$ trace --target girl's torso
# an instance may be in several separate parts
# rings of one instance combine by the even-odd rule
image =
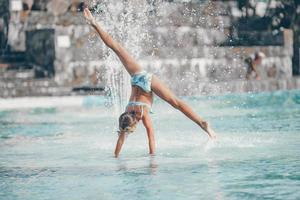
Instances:
[[[147,92],[143,91],[140,87],[136,86],[132,86],[130,99],[128,100],[131,101],[142,102],[146,103],[150,105],[152,105],[153,101],[153,96],[152,92]]]
[[[140,102],[146,104],[150,106],[131,105],[130,104],[127,108],[127,111],[130,112],[134,111],[141,120],[143,114],[145,114],[145,112],[149,113],[149,107],[151,107],[153,102],[153,96],[152,92],[147,92],[143,91],[140,87],[136,86],[132,86],[131,95],[129,101],[130,102]]]

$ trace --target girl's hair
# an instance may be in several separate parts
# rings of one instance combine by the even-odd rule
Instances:
[[[120,115],[119,120],[119,133],[123,132],[128,133],[133,133],[136,128],[137,121],[136,120],[133,114],[132,114],[128,112],[124,112],[124,113]]]

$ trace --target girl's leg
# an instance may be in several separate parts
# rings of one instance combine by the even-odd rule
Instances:
[[[175,96],[171,90],[160,80],[157,76],[153,75],[151,85],[152,91],[161,98],[170,104],[175,108],[179,110],[189,118],[197,124],[205,131],[206,131],[211,138],[214,138],[215,136],[214,132],[210,128],[207,122],[205,121],[193,111],[191,107],[187,104]]]
[[[105,31],[102,28],[97,22],[87,7],[84,10],[84,16],[89,22],[95,30],[96,30],[100,37],[106,45],[114,51],[121,61],[125,68],[128,72],[131,75],[141,71],[141,67],[140,66],[137,62],[126,50]]]

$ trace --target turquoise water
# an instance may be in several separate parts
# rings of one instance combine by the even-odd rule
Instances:
[[[117,138],[116,129],[116,116],[112,114],[112,108],[105,108],[102,97],[84,97],[82,106],[63,107],[59,106],[28,109],[24,108],[0,110],[0,199],[6,200],[59,199],[177,199],[300,199],[300,90],[270,93],[229,95],[209,97],[188,97],[184,98],[199,114],[211,122],[219,136],[218,140],[214,142],[209,141],[204,133],[184,116],[162,101],[156,100],[152,117],[156,132],[157,152],[155,156],[148,156],[146,134],[142,126],[138,127],[137,132],[129,136],[119,159],[113,157],[114,146]],[[33,106],[36,100],[31,99]]]

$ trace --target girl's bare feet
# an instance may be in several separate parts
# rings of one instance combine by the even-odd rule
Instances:
[[[214,132],[206,121],[205,121],[201,123],[201,127],[207,132],[211,140],[212,139],[216,139],[217,137],[216,133]]]
[[[217,137],[216,133],[209,127],[208,126],[207,131],[209,135],[210,139],[216,139]]]

